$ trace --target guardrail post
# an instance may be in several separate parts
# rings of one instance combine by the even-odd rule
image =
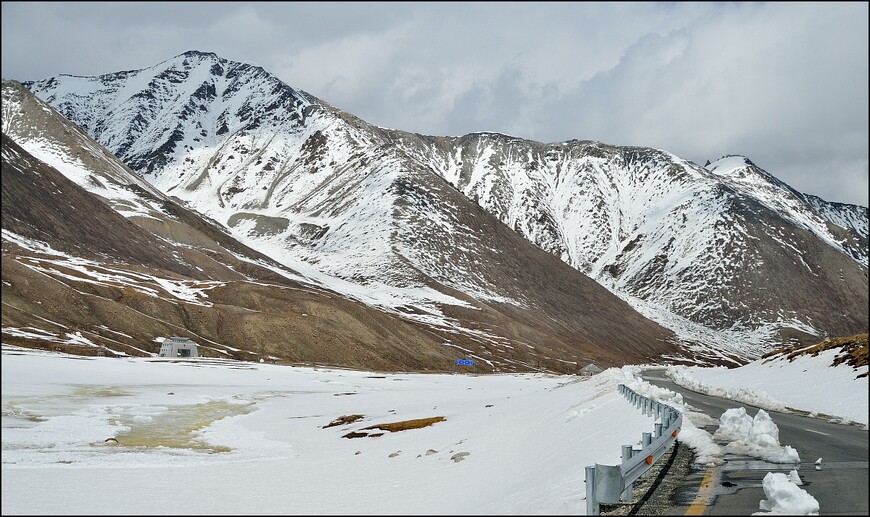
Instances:
[[[655,431],[654,438],[658,438],[662,435],[662,431],[663,425],[662,423],[655,423],[654,425]]]
[[[627,502],[632,500],[633,494],[633,483],[627,484],[625,488],[620,497],[621,500]],[[624,463],[628,461],[633,455],[634,451],[631,445],[622,445],[622,462]]]
[[[650,432],[642,432],[642,447],[640,452],[646,454],[646,452],[651,445],[652,441],[652,437]],[[649,471],[641,476],[645,478]]]
[[[600,515],[600,506],[596,498],[595,489],[595,466],[588,466],[585,468],[586,474],[586,515]]]

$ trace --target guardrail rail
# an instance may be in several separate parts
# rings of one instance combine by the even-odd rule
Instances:
[[[621,383],[617,390],[645,414],[653,415],[661,421],[654,423],[654,433],[646,432],[642,433],[642,448],[637,450],[630,445],[622,445],[622,464],[613,466],[596,464],[586,467],[586,493],[587,515],[600,515],[600,503],[616,504],[621,502],[630,503],[633,497],[632,490],[634,482],[650,470],[651,466],[667,452],[674,443],[682,425],[682,414],[672,407],[640,395]]]

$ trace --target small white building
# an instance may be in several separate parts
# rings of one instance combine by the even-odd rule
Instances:
[[[175,336],[176,337],[166,338],[163,342],[158,357],[183,358],[194,358],[199,357],[197,348],[197,344],[188,338]]]

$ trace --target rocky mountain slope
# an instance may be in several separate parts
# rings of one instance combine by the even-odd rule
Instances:
[[[449,271],[440,280],[415,268],[411,260],[422,263],[434,257],[414,257],[416,243],[438,241],[421,196],[462,207],[470,202],[436,176],[411,170],[404,175],[370,175],[374,191],[345,216],[339,205],[330,208],[349,225],[358,224],[370,209],[373,239],[360,241],[373,248],[344,251],[384,256],[396,265],[394,277],[374,271],[367,280],[360,269],[346,279],[332,277],[296,256],[289,260],[303,267],[296,271],[236,241],[225,229],[182,206],[142,180],[114,156],[16,82],[3,83],[3,159],[4,339],[74,346],[71,328],[95,345],[119,348],[116,332],[132,338],[137,345],[120,349],[124,354],[156,351],[155,337],[188,332],[212,345],[216,353],[381,369],[450,369],[455,356],[477,358],[480,371],[544,369],[568,372],[589,361],[612,365],[678,351],[669,332],[648,320],[606,290],[513,233],[480,208],[461,222],[472,227],[454,242],[470,239],[491,243],[479,255],[494,274],[513,277],[506,285],[529,302],[524,306],[494,301],[495,296],[475,298],[453,287]],[[233,211],[234,231],[247,226],[249,241],[262,244],[284,224],[278,216]],[[302,221],[310,240],[317,241],[318,226]],[[394,218],[392,225],[382,229],[378,218]],[[505,253],[492,251],[505,242],[512,248]],[[395,291],[379,291],[376,282],[385,283]],[[43,303],[63,297],[69,302],[59,305]],[[391,204],[377,204],[386,195],[392,195]],[[385,298],[382,304],[370,303],[377,295]],[[364,193],[366,185],[348,185]],[[412,305],[419,298],[432,305]],[[462,258],[462,250],[449,250]]]
[[[644,315],[677,333],[687,355],[725,361],[753,358],[786,339],[814,341],[818,336],[853,334],[867,329],[867,208],[831,203],[796,192],[743,157],[726,157],[704,168],[661,150],[578,141],[545,144],[494,133],[477,133],[460,137],[433,137],[376,127],[284,83],[260,68],[224,60],[213,54],[191,51],[149,68],[95,77],[58,76],[26,85],[163,192],[176,197],[225,226],[248,245],[309,276],[326,275],[333,289],[441,328],[473,328],[489,334],[497,324],[472,307],[483,305],[530,328],[547,325],[546,335],[573,333],[597,342],[621,333],[578,315],[600,310],[603,299],[574,294],[596,292],[583,275],[571,275],[557,261],[596,280]],[[628,339],[653,347],[668,334],[626,331]],[[528,249],[526,240],[557,262]]]
[[[544,144],[492,133],[479,133],[457,138],[435,138],[396,132],[395,143],[422,162],[431,163],[451,183],[519,233],[632,302],[642,313],[680,333],[688,341],[713,342],[722,349],[748,352],[790,338],[853,331],[867,327],[867,208],[826,202],[818,198],[799,194],[742,156],[727,156],[704,168],[658,149],[619,147],[584,140]]]
[[[188,211],[167,202],[160,232],[153,233],[131,222],[96,197],[28,153],[4,134],[2,148],[2,269],[3,341],[9,343],[86,355],[146,355],[155,353],[160,345],[155,339],[179,334],[194,338],[206,356],[385,369],[446,369],[454,355],[442,345],[444,339],[425,327],[408,323],[310,283],[294,281],[292,272],[232,241],[217,228],[201,221]],[[509,369],[529,362],[529,358],[504,358]],[[235,252],[216,243],[219,238]]]

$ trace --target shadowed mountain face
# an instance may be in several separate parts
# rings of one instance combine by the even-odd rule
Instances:
[[[617,357],[639,349],[651,354],[684,355],[711,361],[738,361],[755,357],[784,340],[857,333],[867,330],[867,208],[828,202],[796,192],[743,157],[727,156],[704,168],[661,150],[578,141],[545,144],[493,133],[479,133],[458,137],[432,137],[375,127],[304,92],[295,90],[260,68],[228,61],[209,53],[189,52],[149,68],[95,77],[59,76],[25,85],[111,151],[154,186],[228,228],[235,237],[288,267],[320,279],[339,292],[447,332],[476,332],[487,344],[511,334],[518,342],[560,350],[606,343]],[[673,350],[671,331],[676,332],[683,351]],[[670,330],[648,323],[638,312]]]
[[[384,216],[394,219],[387,232],[370,224],[390,241],[379,253],[390,256],[400,267],[357,284],[325,274],[297,259],[305,271],[292,269],[236,240],[225,228],[183,206],[146,183],[102,147],[17,83],[3,82],[4,131],[3,140],[3,342],[85,353],[144,355],[158,350],[157,338],[184,334],[198,341],[210,355],[327,364],[383,370],[450,370],[456,357],[475,357],[478,371],[525,371],[539,368],[570,372],[589,361],[609,365],[652,359],[662,353],[678,353],[669,332],[646,319],[596,283],[521,238],[468,200],[436,175],[412,169],[388,179],[374,197],[391,194],[397,198]],[[453,287],[452,268],[467,267],[470,260],[480,260],[491,276],[510,276],[510,294],[532,301],[520,306],[486,298],[483,302]],[[463,221],[471,235],[443,235],[429,213],[433,202],[475,211]],[[363,303],[381,285],[397,285],[412,295],[398,300],[413,302],[416,289],[446,302],[442,305]],[[420,247],[434,243],[457,246],[437,276],[419,271],[414,264],[438,258],[420,255]],[[255,235],[272,235],[286,225],[279,217],[266,218],[252,212],[235,212],[235,226],[249,225]],[[310,222],[294,245],[324,238],[322,227]],[[485,245],[477,255],[458,249],[463,243],[473,246],[479,241]]]
[[[109,258],[188,275],[196,273],[192,268],[168,257],[165,243],[127,220],[84,189],[78,188],[68,179],[32,156],[3,134],[2,139],[3,178],[2,199],[3,229],[24,238],[53,245],[58,251],[93,259]],[[84,216],[75,217],[76,212],[80,212]]]

